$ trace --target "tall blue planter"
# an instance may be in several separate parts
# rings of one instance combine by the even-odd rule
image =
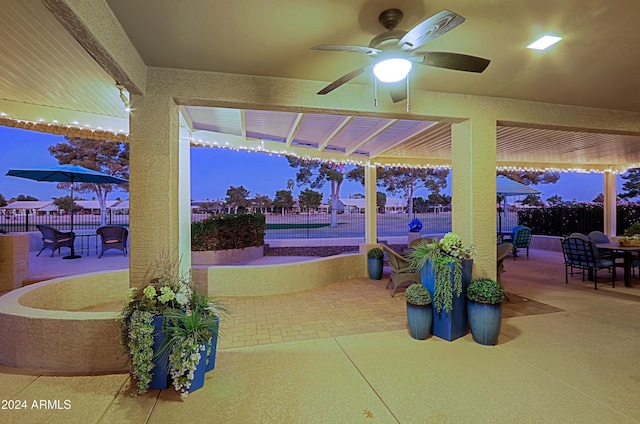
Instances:
[[[216,334],[212,338],[207,344],[207,351],[210,347],[209,355],[207,356],[206,369],[207,372],[212,370],[215,368],[215,364],[217,345],[218,335],[217,331],[219,330],[219,318],[216,318]]]
[[[468,313],[469,325],[474,341],[480,344],[491,346],[497,344],[501,326],[502,318],[502,303],[498,304],[493,304],[481,303],[469,300],[468,303]]]
[[[427,305],[414,305],[408,302],[406,303],[407,313],[407,319],[411,337],[418,340],[423,340],[427,339],[430,333],[433,319],[432,306],[431,304]]]
[[[206,368],[207,358],[206,352],[206,348],[203,344],[200,352],[201,356],[200,360],[198,363],[194,372],[194,376],[189,389],[189,393],[193,392],[203,387],[205,379]]]
[[[382,278],[383,270],[383,258],[367,258],[368,271],[370,279],[375,280],[379,280]]]
[[[461,262],[462,270],[462,294],[458,297],[453,292],[452,311],[447,313],[443,310],[437,312],[435,306],[432,304],[433,316],[432,333],[436,336],[446,340],[451,341],[466,335],[468,330],[467,313],[466,290],[471,280],[473,262],[472,258]],[[422,284],[426,287],[433,299],[435,291],[435,277],[431,259],[429,259],[420,271]],[[453,264],[450,264],[452,269],[450,282],[453,286]]]
[[[166,334],[162,329],[164,317],[162,316],[157,316],[153,318],[152,323],[154,327],[153,340],[153,353],[154,351],[153,362],[154,366],[152,370],[152,375],[149,387],[151,389],[158,389],[163,390],[168,388],[171,384],[171,380],[168,368],[168,349],[164,352],[160,353],[160,349],[165,340]]]

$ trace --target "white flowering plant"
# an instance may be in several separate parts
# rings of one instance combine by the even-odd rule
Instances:
[[[465,245],[457,234],[449,232],[439,240],[430,240],[426,239],[415,245],[408,254],[412,266],[420,269],[431,259],[435,278],[435,289],[433,297],[433,305],[438,313],[443,309],[448,313],[453,309],[453,293],[458,297],[462,294],[462,260],[471,259],[477,252],[475,245]],[[453,286],[451,282],[451,275],[453,271]]]
[[[193,372],[200,358],[200,345],[204,346],[213,335],[217,335],[219,318],[228,311],[215,300],[195,292],[193,283],[189,276],[180,276],[177,264],[161,260],[157,269],[158,276],[143,288],[129,288],[126,293],[127,302],[120,315],[121,343],[128,357],[131,367],[131,373],[135,380],[137,387],[131,394],[136,395],[143,394],[148,390],[154,367],[154,355],[168,354],[170,372],[175,386],[186,398],[193,376]],[[165,345],[159,352],[153,352],[153,338],[154,332],[153,319],[158,316],[164,316],[163,330],[166,334]]]

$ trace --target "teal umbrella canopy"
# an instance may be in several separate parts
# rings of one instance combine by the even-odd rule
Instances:
[[[83,183],[110,184],[120,184],[127,183],[127,180],[75,165],[58,165],[53,167],[43,168],[21,169],[10,169],[6,175],[39,181],[58,182]]]
[[[53,182],[67,182],[71,183],[71,199],[73,203],[73,183],[80,183],[113,184],[120,184],[127,183],[127,180],[75,165],[66,164],[45,168],[21,169],[10,169],[6,175],[38,181]],[[76,259],[81,257],[75,254],[74,243],[71,243],[71,252],[69,256],[65,256],[64,259]],[[72,234],[74,227],[74,212],[72,206],[70,217],[70,225]]]
[[[502,196],[514,196],[521,195],[540,194],[540,191],[525,185],[517,182],[507,177],[501,175],[497,176],[496,185],[496,189],[497,195]]]

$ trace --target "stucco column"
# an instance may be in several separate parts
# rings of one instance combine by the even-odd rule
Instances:
[[[377,243],[377,213],[376,190],[377,186],[376,171],[376,166],[366,165],[364,166],[365,186],[365,208],[366,206],[365,215],[365,244],[372,244]]]
[[[610,237],[616,236],[617,226],[616,216],[617,214],[617,204],[616,197],[617,193],[616,180],[616,174],[608,171],[604,173],[604,233]]]
[[[469,119],[452,126],[452,230],[459,235],[466,244],[473,243],[479,252],[474,258],[474,277],[481,276],[496,279],[496,132],[496,120],[485,117]]]
[[[161,257],[174,261],[179,261],[181,273],[189,272],[191,266],[190,247],[190,218],[185,212],[189,207],[189,157],[188,140],[179,141],[179,118],[178,107],[170,96],[162,95],[149,95],[143,96],[133,95],[131,101],[133,110],[130,121],[130,286],[140,287],[154,277],[157,262]]]

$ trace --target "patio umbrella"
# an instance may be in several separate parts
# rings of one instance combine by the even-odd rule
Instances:
[[[501,176],[497,176],[496,185],[496,191],[498,196],[504,196],[504,202],[503,213],[506,213],[506,196],[512,196],[523,195],[540,194],[540,191],[515,181],[505,176],[499,175]],[[499,221],[499,231],[502,232],[502,215],[498,213]]]
[[[127,183],[127,180],[75,165],[65,164],[67,165],[59,165],[47,168],[19,169],[10,169],[6,175],[39,181],[58,182],[67,182],[71,183],[71,199],[73,205],[73,197],[74,183],[78,182],[83,183],[110,184],[118,184]],[[82,257],[76,254],[72,242],[70,255],[63,258],[66,259],[74,259]],[[74,220],[74,211],[72,206],[70,220],[71,232],[73,232]]]

